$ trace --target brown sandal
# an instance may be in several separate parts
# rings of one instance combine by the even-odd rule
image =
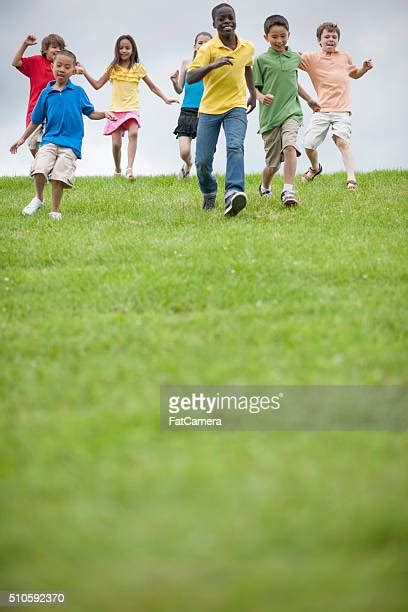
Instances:
[[[319,166],[318,170],[315,170],[311,167],[308,168],[306,172],[302,175],[302,182],[309,182],[313,181],[315,177],[322,173],[322,167],[320,163],[319,162]]]
[[[357,189],[357,185],[358,186],[356,181],[352,179],[348,179],[346,183],[347,190],[351,190],[353,191]]]

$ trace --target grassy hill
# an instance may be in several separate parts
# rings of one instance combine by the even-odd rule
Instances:
[[[405,433],[211,432],[161,432],[159,426],[159,385],[172,384],[359,385],[406,383],[407,240],[406,232],[408,172],[388,171],[360,175],[358,193],[346,192],[343,175],[323,176],[297,190],[302,204],[292,211],[281,207],[278,189],[272,201],[258,197],[258,176],[248,176],[249,207],[234,219],[223,219],[221,197],[216,211],[203,213],[196,180],[181,183],[172,177],[140,177],[132,183],[112,178],[81,178],[64,197],[61,223],[48,219],[48,204],[32,218],[22,218],[21,209],[32,198],[32,185],[28,178],[0,178],[1,257],[1,444],[0,589],[66,591],[69,611],[193,611],[394,612],[405,609],[407,552],[407,437]]]

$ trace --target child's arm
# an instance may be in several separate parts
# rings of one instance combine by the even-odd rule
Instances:
[[[36,37],[32,33],[26,37],[26,38],[21,45],[17,51],[12,61],[12,67],[20,68],[22,64],[22,59],[25,52],[28,47],[37,43]]]
[[[81,64],[77,62],[75,69],[76,74],[80,74],[84,75],[87,80],[95,90],[98,90],[104,85],[108,82],[109,78],[108,74],[105,72],[98,80],[93,78]]]
[[[89,119],[96,120],[100,120],[106,118],[112,121],[116,121],[117,119],[114,114],[108,111],[107,112],[101,111],[92,111],[91,113],[87,115]]]
[[[254,110],[256,106],[257,94],[254,85],[253,72],[251,66],[245,66],[245,78],[247,87],[250,95],[247,101],[247,115]]]
[[[358,79],[365,75],[367,72],[373,68],[373,63],[371,59],[366,59],[368,60],[364,60],[363,65],[360,69],[357,68],[353,70],[349,73],[349,76],[354,79]]]
[[[153,93],[154,93],[159,97],[167,104],[169,105],[175,103],[179,103],[179,101],[180,100],[167,98],[164,93],[160,90],[150,78],[146,75],[143,79]]]
[[[318,102],[315,101],[306,91],[299,83],[298,86],[298,93],[300,97],[306,101],[309,106],[313,111],[314,112],[320,112],[321,108]]]
[[[189,64],[189,60],[183,60],[181,67],[180,72],[177,70],[169,76],[171,81],[172,81],[173,87],[177,94],[181,94],[183,90],[186,72]]]
[[[10,152],[13,154],[17,153],[17,149],[20,147],[35,130],[38,126],[40,124],[36,124],[32,122],[30,122],[26,129],[23,133],[21,137],[10,147]]]
[[[207,74],[213,70],[221,67],[227,65],[233,65],[233,58],[228,56],[218,58],[218,59],[213,62],[201,68],[191,69],[187,72],[186,79],[189,84],[193,84],[194,83],[202,80]]]
[[[266,94],[263,94],[259,89],[255,88],[256,95],[257,99],[260,103],[264,105],[268,105],[271,104],[274,98],[274,95],[270,93]]]

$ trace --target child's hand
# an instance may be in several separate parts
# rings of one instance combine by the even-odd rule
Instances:
[[[105,113],[105,118],[106,118],[111,121],[117,121],[117,117],[112,113],[108,111],[106,112]]]
[[[10,153],[15,154],[17,153],[17,149],[23,144],[24,144],[25,140],[23,138],[19,138],[17,142],[13,144],[10,148]]]
[[[373,68],[373,63],[371,59],[366,59],[368,60],[364,60],[363,65],[363,70],[367,72],[368,71]]]
[[[163,101],[168,105],[170,105],[175,103],[179,104],[180,103],[179,100],[175,99],[169,99],[167,98]]]
[[[179,76],[179,70],[176,70],[175,72],[170,75],[170,80],[175,84],[177,84]]]
[[[225,57],[221,57],[214,61],[211,65],[214,68],[218,68],[227,65],[233,65],[233,58],[229,56],[223,56]]]
[[[267,93],[269,94],[261,94],[259,98],[259,100],[263,105],[267,105],[267,106],[271,104],[274,98],[273,94]]]
[[[85,71],[85,69],[77,60],[75,67],[75,69],[74,74],[79,75],[83,75]]]
[[[312,99],[307,102],[309,106],[313,111],[314,112],[320,112],[321,108],[321,107],[317,101],[316,103],[316,101]]]
[[[29,35],[28,35],[24,41],[24,44],[28,46],[34,45],[37,44],[37,40],[35,36],[36,35],[31,34]]]
[[[250,95],[247,101],[247,114],[248,114],[254,110],[256,106],[256,95],[254,94],[252,95]]]

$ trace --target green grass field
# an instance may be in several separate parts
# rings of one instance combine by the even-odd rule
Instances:
[[[81,178],[64,197],[62,222],[48,219],[49,203],[33,218],[22,218],[21,209],[32,198],[32,184],[28,178],[0,178],[1,256],[1,444],[0,589],[66,591],[69,612],[178,612],[237,611],[262,612],[403,612],[408,598],[407,434],[402,432],[161,432],[159,425],[160,384],[249,384],[280,385],[406,384],[407,216],[408,172],[384,171],[360,175],[358,193],[346,192],[343,175],[323,176],[297,190],[302,203],[295,211],[282,208],[278,195],[270,202],[257,195],[259,177],[248,176],[249,207],[235,219],[223,219],[221,197],[216,212],[202,213],[196,180],[182,184],[173,177],[139,178],[133,183],[111,178]]]

